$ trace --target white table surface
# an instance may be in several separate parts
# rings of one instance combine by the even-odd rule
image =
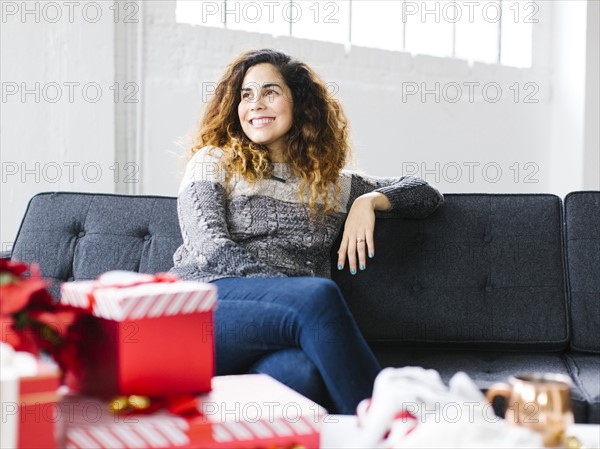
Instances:
[[[328,415],[323,425],[321,433],[321,448],[356,448],[357,421],[355,416],[345,415]],[[582,442],[585,448],[600,448],[600,425],[577,424],[570,427],[566,434],[576,436]]]

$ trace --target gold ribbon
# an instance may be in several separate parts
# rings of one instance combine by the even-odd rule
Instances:
[[[145,410],[150,407],[150,398],[146,396],[134,395],[128,396],[119,396],[110,401],[108,405],[108,409],[112,412],[117,413],[137,412]]]

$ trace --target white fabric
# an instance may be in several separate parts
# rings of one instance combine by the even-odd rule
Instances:
[[[359,428],[359,448],[474,448],[487,447],[504,448],[543,447],[542,437],[528,429],[511,425],[495,416],[493,410],[475,384],[465,373],[459,372],[451,380],[447,388],[436,371],[415,367],[385,368],[376,379],[372,398],[361,402],[357,409]],[[409,417],[397,418],[398,414],[403,411],[411,413],[415,419]]]

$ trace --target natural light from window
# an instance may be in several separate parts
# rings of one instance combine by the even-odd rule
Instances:
[[[527,68],[531,66],[533,24],[537,22],[538,7],[536,3],[521,0],[467,1],[443,0],[437,1],[377,0],[339,0],[335,1],[299,0],[262,1],[242,0],[177,0],[176,22],[214,27],[344,44],[349,47],[358,46],[442,57],[451,57],[466,60],[470,63],[479,62]]]

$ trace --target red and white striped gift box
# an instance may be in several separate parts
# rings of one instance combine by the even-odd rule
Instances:
[[[150,415],[138,415],[122,416],[109,412],[105,401],[83,396],[66,396],[61,402],[61,427],[63,431],[61,443],[68,448],[169,448],[173,447],[198,448],[265,448],[302,446],[308,448],[319,448],[319,434],[325,412],[323,408],[266,375],[217,376],[213,380],[213,390],[202,397],[200,409],[205,413],[190,420],[160,412]]]
[[[177,281],[165,274],[151,275],[129,273],[121,279],[104,275],[95,281],[78,281],[61,284],[61,302],[88,310],[91,315],[85,325],[85,333],[80,342],[80,365],[70,378],[75,381],[68,386],[79,392],[108,398],[118,394],[131,395],[166,396],[205,392],[210,390],[210,383],[214,370],[213,312],[217,295],[216,285],[189,281]]]

